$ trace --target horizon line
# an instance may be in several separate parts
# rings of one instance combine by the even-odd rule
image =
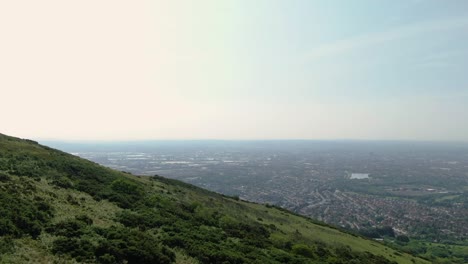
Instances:
[[[464,140],[451,140],[429,139],[365,139],[343,138],[318,139],[316,138],[281,138],[263,139],[259,138],[245,139],[228,139],[230,138],[222,139],[205,139],[201,138],[185,139],[52,139],[38,138],[34,141],[43,142],[70,143],[132,143],[155,142],[259,142],[302,141],[329,142],[402,142],[425,143],[460,143],[467,144],[468,141]]]

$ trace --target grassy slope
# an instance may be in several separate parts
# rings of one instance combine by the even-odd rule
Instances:
[[[205,208],[216,211],[225,216],[251,223],[253,222],[273,226],[270,236],[275,243],[290,241],[306,244],[313,243],[320,240],[328,246],[345,245],[349,247],[354,251],[369,252],[400,263],[428,263],[410,255],[398,252],[379,243],[349,234],[327,226],[315,224],[309,219],[273,207],[240,201],[204,190],[184,183],[165,179],[155,179],[134,176],[104,168],[94,163],[27,141],[5,136],[0,134],[0,151],[4,156],[12,153],[32,157],[36,160],[52,163],[59,159],[65,160],[67,164],[76,164],[72,168],[72,173],[80,173],[76,169],[85,169],[92,168],[92,173],[98,173],[93,177],[102,177],[96,184],[107,184],[115,179],[126,178],[136,182],[140,182],[146,193],[158,193],[177,203],[188,203],[201,205]],[[95,199],[100,196],[91,192],[91,195],[72,188],[62,188],[52,183],[54,178],[47,175],[32,175],[32,177],[19,177],[9,172],[11,180],[8,184],[27,185],[32,185],[35,191],[32,195],[48,202],[53,209],[54,213],[50,225],[85,214],[92,218],[94,226],[102,227],[121,226],[115,219],[117,214],[124,209],[105,199]],[[7,263],[47,263],[56,261],[60,263],[74,263],[75,259],[55,255],[51,253],[52,243],[57,237],[43,231],[36,240],[26,236],[14,238],[14,251],[7,252],[1,257],[0,262]],[[176,263],[198,263],[195,259],[191,258],[182,250],[176,250]],[[64,172],[57,170],[59,174]],[[6,184],[0,182],[0,186]]]
[[[189,201],[196,201],[211,207],[215,207],[219,210],[233,217],[248,219],[265,224],[273,224],[279,229],[270,235],[277,239],[286,241],[292,239],[306,242],[321,241],[327,244],[333,245],[340,244],[348,246],[353,250],[363,252],[367,251],[377,255],[385,256],[388,259],[397,261],[399,263],[429,263],[429,262],[395,250],[385,246],[375,241],[343,232],[335,228],[324,225],[317,224],[305,217],[293,214],[284,210],[259,204],[236,200],[228,197],[224,197],[195,187],[188,189],[184,188],[184,184],[175,185],[158,182],[157,186],[162,187],[172,193],[178,199]],[[153,182],[147,177],[140,177],[139,180],[147,184]],[[214,201],[209,198],[217,198]]]
[[[52,225],[66,219],[71,219],[76,216],[84,214],[92,216],[94,224],[101,227],[106,227],[117,224],[113,219],[116,213],[123,210],[113,203],[105,200],[97,201],[89,195],[82,192],[66,189],[58,188],[50,184],[44,178],[37,182],[29,179],[25,179],[37,187],[36,195],[43,198],[50,203],[54,209],[54,216],[51,221]],[[50,263],[54,262],[65,263],[74,263],[74,260],[68,260],[52,255],[50,251],[54,237],[46,233],[42,233],[36,241],[28,237],[15,239],[15,252],[11,254],[6,254],[0,261],[0,263]],[[21,182],[26,180],[18,177],[13,177],[13,181]]]

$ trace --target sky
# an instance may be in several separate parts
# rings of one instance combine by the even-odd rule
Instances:
[[[0,133],[34,139],[80,140],[213,139],[326,139],[468,141],[468,1],[459,0],[356,0],[352,1],[316,0],[241,0],[145,1],[95,0],[68,1],[58,0],[0,1]]]

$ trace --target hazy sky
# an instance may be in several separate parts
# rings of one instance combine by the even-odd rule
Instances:
[[[289,139],[379,139],[468,140],[468,1],[443,0],[412,1],[408,0],[298,1],[289,0],[181,1],[56,0],[26,1],[0,1],[0,133],[36,139]]]

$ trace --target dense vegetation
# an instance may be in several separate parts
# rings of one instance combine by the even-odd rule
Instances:
[[[183,183],[158,177],[138,177],[108,169],[65,153],[42,146],[34,142],[0,135],[0,262],[60,262],[113,263],[412,263],[424,263],[424,261],[355,235],[347,234],[325,225],[318,225],[310,220],[273,207],[244,202],[217,194]]]

